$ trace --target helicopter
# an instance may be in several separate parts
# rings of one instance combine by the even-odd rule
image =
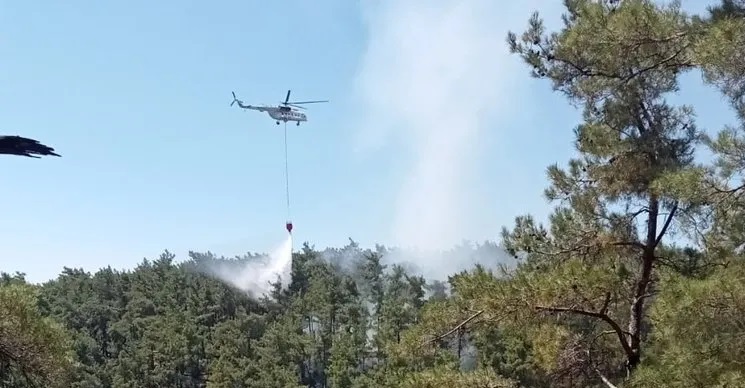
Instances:
[[[279,125],[281,121],[287,122],[290,121],[295,121],[297,126],[299,126],[301,122],[307,121],[307,117],[305,113],[300,112],[298,109],[305,109],[301,104],[319,103],[330,102],[327,100],[318,100],[310,101],[290,102],[289,98],[292,90],[288,90],[286,96],[285,101],[276,106],[260,106],[244,105],[242,101],[237,98],[234,92],[231,92],[233,96],[233,100],[230,105],[237,103],[240,108],[260,111],[261,112],[267,112],[270,117],[276,120],[276,124]]]

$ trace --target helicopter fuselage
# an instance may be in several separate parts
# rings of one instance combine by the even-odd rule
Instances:
[[[302,122],[307,121],[307,116],[305,114],[289,108],[282,107],[260,106],[244,105],[240,101],[238,103],[241,108],[255,110],[261,112],[267,112],[269,116],[275,120],[279,126],[280,121],[286,122],[293,121],[298,125]]]
[[[302,122],[307,121],[307,117],[304,113],[298,112],[294,110],[287,110],[279,108],[265,108],[270,117],[278,121],[294,121],[299,123]]]

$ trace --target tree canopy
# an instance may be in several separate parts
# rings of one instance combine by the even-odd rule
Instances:
[[[724,0],[701,15],[686,14],[677,3],[662,4],[648,0],[567,0],[560,30],[548,32],[539,14],[530,15],[525,31],[508,33],[507,48],[524,61],[527,70],[583,111],[581,121],[573,130],[575,155],[563,165],[548,166],[545,196],[554,210],[545,224],[526,213],[503,230],[498,250],[494,244],[458,248],[454,255],[473,255],[483,263],[439,281],[424,278],[403,266],[385,261],[389,248],[362,249],[352,240],[345,248],[318,250],[307,245],[293,254],[291,280],[275,284],[271,295],[255,299],[199,270],[219,261],[239,266],[256,256],[228,259],[194,252],[180,264],[169,251],[128,271],[105,268],[93,273],[67,267],[57,278],[41,285],[28,284],[22,274],[0,276],[0,383],[16,387],[352,387],[733,387],[745,381],[745,178],[745,2]],[[718,91],[736,114],[732,125],[707,131],[697,128],[694,107],[671,103],[683,73],[698,72],[703,82]],[[698,150],[707,150],[715,156],[706,162],[695,157]],[[497,267],[504,259],[506,251],[515,265]]]

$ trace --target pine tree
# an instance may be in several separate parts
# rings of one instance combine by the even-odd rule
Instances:
[[[648,305],[659,289],[657,268],[664,265],[665,240],[679,215],[695,210],[699,203],[682,199],[677,194],[700,179],[702,172],[693,162],[693,152],[700,139],[690,107],[672,107],[665,99],[666,94],[676,91],[679,74],[695,66],[692,48],[695,42],[690,20],[676,4],[663,6],[646,0],[592,1],[566,1],[565,26],[560,32],[547,35],[538,14],[531,16],[528,30],[519,37],[511,32],[508,37],[511,51],[522,56],[536,77],[550,79],[554,88],[583,109],[583,121],[575,130],[577,155],[565,170],[555,165],[548,168],[550,185],[545,194],[548,199],[558,203],[546,229],[528,217],[518,217],[514,230],[503,232],[503,245],[514,254],[522,250],[528,256],[510,280],[501,280],[482,273],[479,287],[475,288],[476,277],[464,278],[459,288],[467,293],[467,298],[485,299],[477,295],[491,295],[485,303],[501,306],[493,314],[501,319],[529,322],[536,326],[531,336],[546,369],[569,382],[584,379],[586,369],[597,373],[589,379],[608,382],[630,375],[641,363],[649,330]]]

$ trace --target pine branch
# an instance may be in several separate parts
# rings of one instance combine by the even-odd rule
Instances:
[[[608,387],[611,388],[617,388],[609,379],[604,376],[598,368],[594,368],[596,373],[604,384]]]
[[[420,347],[430,344],[434,342],[439,341],[451,335],[463,327],[484,312],[484,310],[479,310],[447,332],[441,335],[439,335],[432,339],[423,343]]]
[[[616,242],[610,244],[616,246],[628,246],[638,248],[643,250],[645,247],[641,242],[635,241],[620,241]]]
[[[602,307],[600,311],[601,314],[607,314],[607,312],[611,299],[611,292],[607,292],[606,295],[605,300]]]
[[[626,338],[629,333],[623,330],[620,325],[605,312],[596,312],[582,309],[567,307],[534,306],[535,310],[544,311],[555,313],[570,313],[599,319],[607,323],[616,334],[623,349],[626,355],[629,357],[633,356],[634,352]],[[608,301],[607,294],[606,295],[606,301]]]
[[[577,71],[581,77],[600,77],[610,79],[615,79],[625,84],[638,77],[643,75],[648,72],[660,68],[668,68],[672,67],[691,68],[696,64],[690,61],[686,61],[676,64],[670,63],[690,47],[686,45],[666,57],[659,59],[657,62],[641,68],[632,70],[627,74],[616,73],[612,72],[606,72],[599,69],[593,69],[589,66],[585,67],[574,61],[564,58],[559,58],[552,56],[543,56],[548,61],[553,61],[561,63],[570,67]],[[538,46],[542,51],[545,48]]]
[[[676,213],[678,209],[679,204],[676,200],[670,212],[667,217],[665,222],[659,234],[655,240],[654,245],[654,247],[657,247],[661,241],[670,225],[672,220]]]

